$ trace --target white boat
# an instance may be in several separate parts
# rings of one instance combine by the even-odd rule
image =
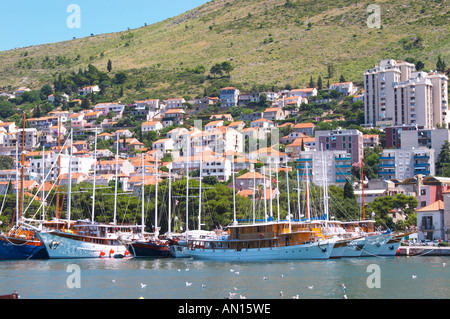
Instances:
[[[71,174],[69,174],[68,193],[68,206],[67,211],[68,221],[68,227],[61,230],[50,230],[37,232],[37,236],[43,243],[50,258],[97,258],[106,256],[113,257],[126,257],[129,253],[125,246],[119,240],[119,236],[131,238],[130,237],[139,235],[138,231],[141,226],[135,225],[127,225],[125,226],[116,224],[118,169],[118,149],[119,141],[117,137],[116,172],[114,215],[114,222],[110,224],[102,224],[94,222],[95,202],[95,168],[94,175],[92,213],[92,220],[77,221],[74,225],[70,222],[71,204]],[[69,161],[69,172],[71,172],[72,144],[72,133],[71,131],[70,144],[71,155]],[[98,134],[96,130],[95,141]],[[96,145],[95,150],[94,154],[96,154]]]
[[[130,233],[139,228],[138,225],[134,227],[91,223],[90,221],[77,221],[71,229],[37,232],[36,234],[44,245],[48,254],[50,259],[73,258],[90,258],[113,257],[125,257],[129,254],[126,248],[118,239],[119,233]]]
[[[246,225],[232,225],[228,227],[229,236],[222,239],[206,239],[188,240],[186,254],[195,259],[210,259],[220,261],[257,261],[280,260],[308,260],[329,259],[335,242],[333,239],[322,240],[317,229],[311,229],[287,222],[269,222]]]

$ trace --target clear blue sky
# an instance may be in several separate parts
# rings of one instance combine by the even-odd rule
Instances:
[[[70,40],[74,37],[79,38],[88,36],[92,33],[97,34],[116,32],[127,30],[128,27],[132,29],[155,23],[188,11],[210,1],[208,0],[1,0],[0,35],[0,51],[7,50],[41,44]],[[75,11],[66,12],[70,4],[76,4],[80,10],[80,28],[69,28],[67,24],[68,19]]]

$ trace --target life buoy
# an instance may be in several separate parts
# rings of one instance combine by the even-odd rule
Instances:
[[[262,233],[260,233],[260,238],[263,239],[264,238],[264,234]]]

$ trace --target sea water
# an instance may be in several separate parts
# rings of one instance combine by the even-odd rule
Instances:
[[[123,258],[48,260],[0,261],[0,295],[17,292],[21,299],[183,299],[222,299],[226,298],[267,299],[347,299],[446,299],[450,297],[450,258],[446,257],[374,257],[317,261],[249,262],[226,262],[204,261],[189,259],[145,259]]]

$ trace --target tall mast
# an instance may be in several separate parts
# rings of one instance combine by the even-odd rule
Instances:
[[[306,204],[307,216],[307,220],[310,221],[310,209],[309,192],[309,167],[308,162],[305,163],[306,169]]]
[[[157,156],[155,156],[155,232],[154,230],[155,240],[158,236],[158,171],[157,160]]]
[[[117,136],[116,155],[116,160],[115,179],[115,185],[114,204],[114,211],[113,224],[116,225],[117,206],[117,197],[118,179],[118,161],[119,155],[118,157],[119,149],[119,134],[120,133],[116,132]]]
[[[235,170],[234,163],[234,157],[233,155],[232,167],[232,171],[233,189],[233,221],[235,225],[237,223],[236,214],[236,197],[235,190],[236,192],[235,183],[235,175],[234,168]]]
[[[144,225],[145,221],[144,214],[144,184],[145,174],[144,157],[144,153],[141,153],[141,157],[142,165],[141,170],[142,168],[142,176],[141,195],[141,232],[143,236],[144,234]]]
[[[198,230],[201,230],[201,220],[202,202],[202,169],[203,155],[203,151],[201,154],[200,164],[199,181],[199,205],[198,224]]]
[[[256,177],[255,179],[256,168],[254,168],[254,175],[253,173],[254,180],[253,187],[254,185],[253,190],[253,224],[255,224],[255,201],[256,185]]]
[[[61,126],[61,117],[58,117],[58,157],[57,162],[58,168],[57,187],[57,196],[56,211],[56,215],[57,221],[60,217],[60,213],[59,209],[60,201],[60,184],[61,164],[61,156],[60,158],[61,150],[60,140],[61,130],[60,132]]]
[[[289,190],[289,183],[288,172],[288,168],[287,155],[285,150],[285,161],[286,167],[285,165],[286,173],[286,177],[287,189],[287,193],[288,211],[289,229],[290,232],[291,230],[291,216],[290,207]]]
[[[301,219],[301,215],[300,198],[300,185],[299,170],[297,169],[297,187],[298,203],[298,215],[300,221]]]
[[[171,231],[171,204],[172,200],[171,189],[171,168],[169,168],[169,195],[168,212],[168,232],[170,235]]]
[[[69,179],[68,186],[68,201],[67,206],[68,204],[67,213],[68,225],[68,229],[70,229],[71,208],[71,195],[72,175],[72,165],[73,145],[73,132],[71,129],[70,136],[70,149],[69,166],[68,170],[69,170],[68,174]]]
[[[97,155],[97,128],[95,128],[94,153],[94,164],[93,181],[93,185],[92,204],[92,211],[91,222],[94,223],[95,213],[95,201],[96,181],[96,175]]]
[[[279,222],[280,218],[280,209],[279,198],[279,194],[278,177],[278,163],[276,163],[276,183],[277,199],[277,219]]]
[[[21,189],[20,202],[21,200],[19,218],[22,218],[24,205],[24,160],[25,156],[24,152],[25,138],[25,133],[26,115],[24,111],[23,117],[23,121],[22,140],[22,146],[21,165]]]
[[[42,175],[43,179],[42,180],[42,221],[44,221],[45,215],[45,148],[43,145],[42,156]]]
[[[16,181],[15,185],[16,191],[16,206],[15,210],[16,218],[16,226],[18,226],[19,222],[19,169],[18,150],[18,144],[16,139]]]
[[[264,177],[263,181],[264,187],[263,185],[264,189],[264,210],[265,222],[267,222],[267,209],[266,192],[266,181],[265,170],[265,166],[263,166],[263,179]]]
[[[364,193],[364,177],[363,164],[363,159],[361,159],[361,173],[362,191],[362,205],[363,221],[365,220],[365,210]]]
[[[271,167],[269,162],[269,185],[270,203],[270,216],[272,219],[273,221],[273,204],[272,187],[272,182]]]
[[[190,149],[190,145],[189,132],[186,138],[187,140],[187,150],[186,159],[187,157],[186,164],[186,225],[185,223],[186,240],[188,237],[188,218],[189,198],[189,165]]]

